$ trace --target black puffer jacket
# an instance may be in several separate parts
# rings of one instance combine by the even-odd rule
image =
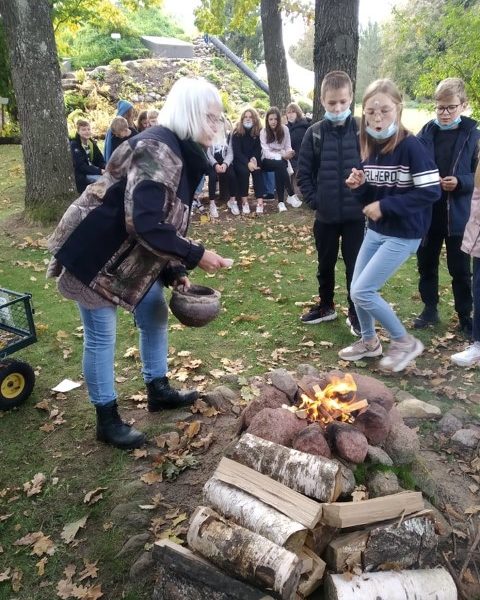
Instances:
[[[311,209],[316,211],[316,219],[325,223],[337,223],[356,220],[363,220],[362,207],[345,183],[353,167],[361,169],[357,124],[353,117],[348,117],[344,124],[339,126],[333,126],[331,122],[325,119],[311,126],[304,136],[300,151],[298,163],[297,180],[304,199]]]
[[[297,120],[293,123],[287,122],[287,126],[289,130],[291,139],[291,144],[292,148],[295,152],[295,155],[290,161],[295,172],[297,171],[298,160],[301,144],[306,132],[311,124],[311,121],[304,118],[303,119]]]
[[[92,156],[89,157],[82,144],[79,134],[78,133],[70,142],[77,192],[82,193],[88,185],[87,175],[101,175],[101,171],[105,168],[105,161],[102,153],[93,139],[89,140],[92,150]]]

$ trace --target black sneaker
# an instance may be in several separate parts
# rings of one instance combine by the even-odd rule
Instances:
[[[266,200],[274,200],[275,198],[274,194],[267,193],[263,195],[263,199]]]
[[[329,321],[333,320],[337,318],[337,314],[335,310],[334,306],[328,305],[318,304],[313,307],[306,313],[300,317],[302,323],[307,324],[317,324],[322,322]]]
[[[470,317],[459,317],[459,324],[458,329],[466,338],[470,340],[473,339],[473,325],[472,318]]]
[[[413,327],[416,329],[423,329],[440,321],[437,309],[436,307],[425,306],[424,309],[420,315],[414,319]]]
[[[355,312],[351,312],[349,311],[346,321],[347,326],[351,328],[350,329],[351,334],[357,337],[361,337],[361,328],[359,323],[358,318]]]

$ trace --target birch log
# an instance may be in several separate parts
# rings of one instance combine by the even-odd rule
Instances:
[[[248,529],[293,552],[298,553],[304,546],[308,530],[305,526],[293,520],[247,493],[212,477],[205,485],[203,489],[204,501],[219,513],[239,525]]]
[[[299,451],[262,439],[250,434],[244,434],[233,450],[233,459],[299,492],[322,502],[332,502],[336,500],[342,491],[342,479],[339,463],[322,457]]]
[[[210,560],[227,573],[264,588],[271,589],[283,600],[294,600],[301,575],[302,563],[299,557],[261,536],[233,523],[228,522],[210,508],[199,506],[192,516],[187,538],[190,547]]]
[[[359,576],[331,575],[327,577],[325,588],[325,600],[409,600],[413,599],[418,600],[457,600],[457,589],[451,576],[443,567],[429,570],[418,570],[390,571],[371,573],[365,573]]]

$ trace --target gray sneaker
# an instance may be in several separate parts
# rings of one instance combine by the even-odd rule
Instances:
[[[351,345],[339,351],[338,354],[341,359],[352,361],[360,360],[367,357],[375,357],[382,354],[382,347],[378,338],[376,338],[370,342],[365,342],[362,338]]]
[[[399,372],[405,369],[407,365],[423,352],[424,346],[422,342],[413,336],[409,336],[409,340],[406,342],[401,342],[392,340],[386,355],[380,362],[379,365],[381,369],[392,372]]]

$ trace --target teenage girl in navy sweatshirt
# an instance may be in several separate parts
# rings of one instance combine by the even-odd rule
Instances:
[[[368,218],[368,229],[356,261],[351,287],[351,294],[361,327],[362,339],[338,352],[341,359],[354,361],[367,357],[379,356],[384,352],[375,331],[375,321],[379,321],[389,334],[391,339],[388,351],[380,362],[380,367],[385,370],[395,372],[401,371],[424,350],[422,342],[407,333],[403,325],[388,302],[378,292],[407,259],[416,252],[422,239],[430,227],[433,203],[440,198],[440,181],[437,167],[421,142],[407,131],[401,122],[402,96],[394,83],[387,79],[374,81],[368,86],[362,102],[363,112],[360,131],[362,170],[353,169],[346,183],[355,193],[364,206],[363,211]]]

